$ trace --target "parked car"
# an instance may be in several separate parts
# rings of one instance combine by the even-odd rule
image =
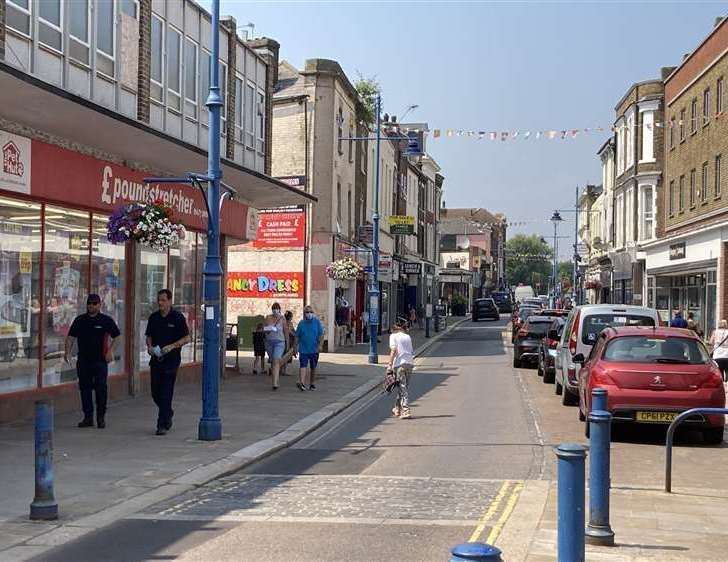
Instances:
[[[543,383],[553,383],[555,375],[555,360],[557,353],[558,344],[566,322],[563,317],[555,317],[548,329],[547,333],[541,341],[539,352],[538,374],[543,377]]]
[[[570,312],[558,346],[555,364],[555,393],[562,396],[562,405],[575,405],[578,401],[578,383],[577,376],[580,365],[573,358],[578,355],[587,357],[602,331],[609,327],[644,326],[657,326],[659,322],[657,310],[639,306],[611,304],[577,306]]]
[[[532,315],[536,315],[541,310],[535,307],[529,306],[520,306],[514,316],[512,322],[512,332],[511,339],[512,343],[515,342],[517,332],[526,321],[528,317]]]
[[[513,310],[513,304],[510,293],[505,291],[500,291],[491,293],[491,296],[494,300],[498,308],[501,313],[511,313]]]
[[[566,318],[570,311],[563,309],[544,309],[538,314],[545,316],[549,316],[562,318]]]
[[[474,301],[472,313],[472,321],[476,323],[479,319],[488,318],[495,320],[499,320],[500,318],[499,310],[493,298],[481,298]]]
[[[587,420],[591,405],[591,391],[595,388],[605,388],[608,393],[608,409],[612,414],[614,423],[668,424],[681,412],[696,407],[725,407],[726,396],[720,370],[712,360],[700,338],[693,331],[671,328],[624,327],[606,329],[599,336],[579,374],[578,388],[579,396],[579,416],[582,421]],[[686,425],[701,429],[706,442],[716,444],[723,442],[724,415],[695,415],[684,421]],[[588,436],[589,424],[586,423],[585,432]],[[583,359],[578,353],[574,360]]]
[[[525,298],[534,297],[535,293],[534,289],[530,286],[526,285],[519,285],[514,290],[514,297],[517,302],[522,303]]]
[[[513,367],[518,368],[524,363],[534,364],[538,363],[539,352],[541,344],[541,341],[546,334],[552,322],[553,318],[541,316],[529,316],[524,324],[517,333],[514,343]]]
[[[544,303],[537,297],[531,297],[523,299],[522,304],[527,305],[531,305],[535,306],[539,308],[546,308],[548,304],[544,305]]]

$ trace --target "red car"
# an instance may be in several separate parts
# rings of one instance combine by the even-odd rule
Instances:
[[[579,417],[583,422],[590,412],[592,388],[605,388],[608,392],[608,407],[615,423],[624,422],[652,424],[669,424],[680,412],[697,407],[726,407],[726,397],[720,370],[710,357],[702,342],[692,331],[674,328],[654,327],[605,328],[601,333],[579,372],[578,384],[579,396]],[[705,442],[717,444],[723,441],[724,415],[696,415],[685,421],[684,425],[702,429]],[[584,430],[588,437],[589,423]],[[579,363],[580,356],[575,356],[574,361]]]

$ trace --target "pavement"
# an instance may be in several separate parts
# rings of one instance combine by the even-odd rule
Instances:
[[[0,505],[0,560],[26,559],[105,527],[150,505],[192,490],[258,461],[296,442],[379,387],[387,343],[380,350],[380,366],[368,364],[366,355],[353,348],[336,353],[322,354],[315,392],[301,392],[296,387],[297,362],[289,369],[293,376],[282,377],[280,390],[272,393],[269,377],[262,375],[252,376],[252,355],[242,354],[240,360],[241,376],[228,376],[221,381],[220,414],[223,421],[223,439],[216,442],[200,442],[196,438],[201,405],[199,385],[177,385],[174,403],[174,428],[165,436],[154,436],[156,409],[149,397],[127,399],[109,404],[106,430],[75,428],[80,414],[60,414],[55,416],[54,450],[55,490],[60,516],[56,522],[32,522],[28,520],[28,507],[33,498],[33,425],[28,423],[0,425],[2,501]],[[413,342],[419,354],[445,332],[427,339],[417,330],[413,330]],[[229,355],[226,364],[234,364],[234,355]]]

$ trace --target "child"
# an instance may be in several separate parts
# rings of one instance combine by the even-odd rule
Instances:
[[[258,323],[256,329],[253,333],[254,361],[253,368],[253,375],[258,373],[257,367],[260,366],[260,372],[265,373],[265,355],[266,351],[265,342],[265,333],[263,323]]]

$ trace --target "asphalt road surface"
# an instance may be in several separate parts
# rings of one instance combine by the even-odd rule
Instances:
[[[402,420],[392,417],[393,395],[372,394],[294,446],[245,470],[153,507],[36,558],[43,561],[236,560],[277,561],[446,561],[450,546],[469,540],[494,540],[515,504],[523,480],[541,478],[544,469],[543,448],[539,430],[519,376],[511,369],[502,334],[506,319],[499,321],[465,322],[418,359],[411,383],[412,420]]]

